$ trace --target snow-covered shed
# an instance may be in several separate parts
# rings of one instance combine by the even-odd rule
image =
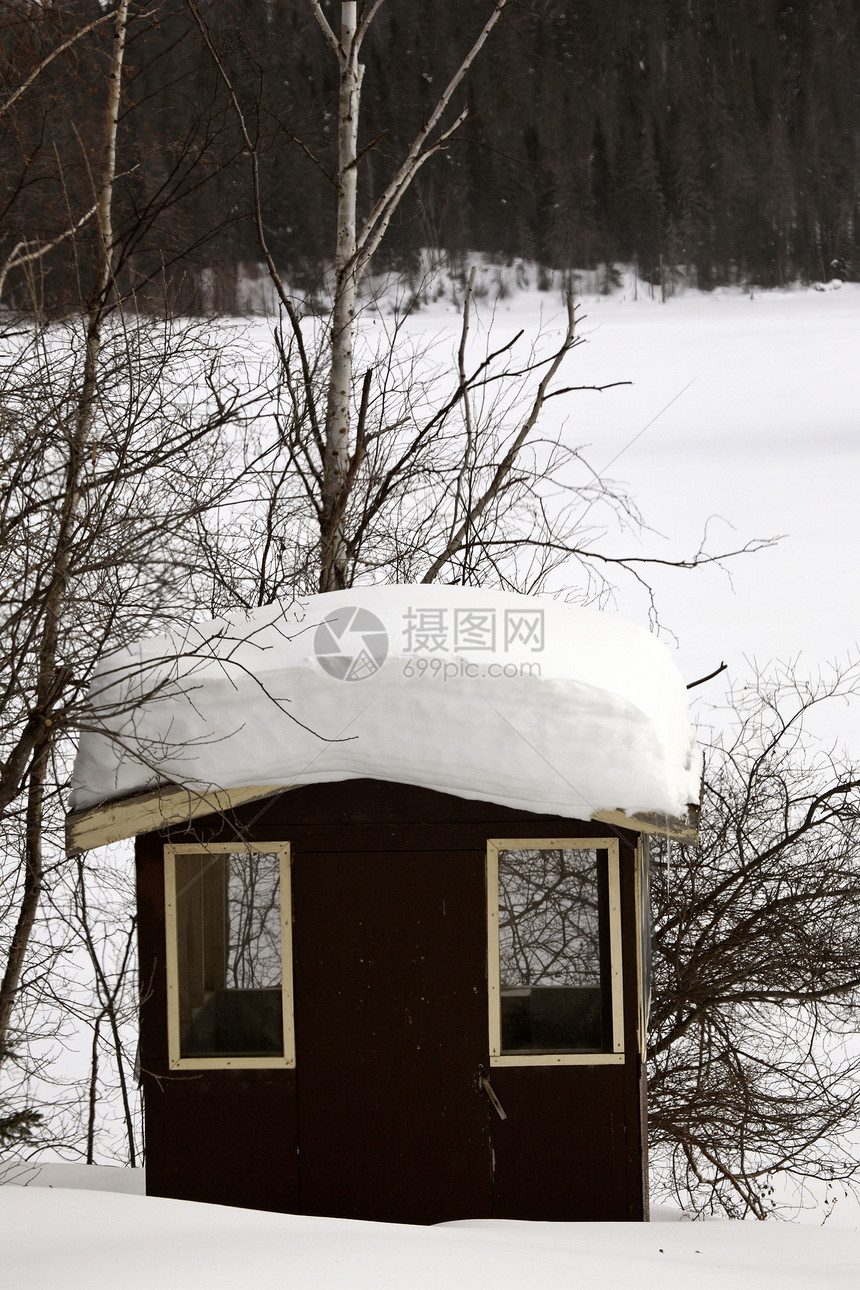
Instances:
[[[612,615],[498,591],[423,585],[352,589],[190,627],[113,654],[94,677],[74,774],[67,840],[75,850],[136,836],[141,990],[141,1054],[149,1193],[304,1213],[417,1222],[497,1216],[538,1219],[640,1219],[647,1216],[644,1050],[648,995],[647,837],[654,832],[691,837],[701,771],[687,719],[686,689],[666,649],[647,632]]]

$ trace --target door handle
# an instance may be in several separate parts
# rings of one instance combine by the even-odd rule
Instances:
[[[481,1076],[480,1082],[491,1103],[501,1119],[503,1120],[507,1119],[507,1115],[498,1098],[488,1078]]]

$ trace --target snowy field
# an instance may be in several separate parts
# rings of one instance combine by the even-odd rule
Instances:
[[[601,395],[582,393],[550,406],[553,420],[570,444],[590,445],[590,461],[627,485],[655,532],[614,542],[614,550],[675,558],[696,549],[707,521],[712,549],[740,546],[751,538],[784,535],[776,547],[735,561],[731,581],[717,569],[654,577],[664,635],[686,680],[694,680],[726,660],[730,680],[742,685],[755,662],[792,659],[810,673],[857,650],[860,561],[858,362],[860,351],[860,285],[836,290],[678,296],[665,305],[630,293],[582,299],[582,332],[589,340],[569,360],[569,383],[634,382]],[[602,1286],[677,1287],[848,1287],[860,1284],[860,1233],[797,1224],[663,1223],[646,1226],[483,1224],[417,1229],[255,1213],[79,1189],[93,1173],[71,1175],[67,1168],[38,1187],[0,1186],[0,1266],[7,1286],[99,1290],[106,1287],[273,1286],[320,1290],[475,1286],[478,1281],[504,1288],[544,1290],[598,1280]],[[558,325],[559,294],[513,293],[495,304],[497,335]],[[413,316],[411,331],[453,341],[458,319],[450,301],[440,300]],[[841,707],[827,734],[860,752],[860,729]],[[642,597],[621,593],[616,611],[642,624],[648,619]],[[696,692],[700,712],[724,693],[725,676]],[[122,1191],[141,1177],[113,1170],[96,1185]]]
[[[59,1167],[38,1186],[0,1187],[0,1262],[4,1285],[21,1290],[179,1290],[198,1284],[210,1290],[284,1290],[472,1290],[478,1284],[505,1290],[565,1290],[591,1284],[610,1290],[634,1285],[639,1290],[705,1290],[719,1286],[735,1290],[847,1290],[860,1282],[860,1233],[779,1223],[658,1221],[651,1224],[556,1224],[484,1221],[425,1228],[278,1215],[120,1193],[140,1176],[123,1170],[93,1170],[105,1191],[79,1189],[83,1167],[72,1166],[67,1189]],[[678,1218],[676,1211],[660,1210],[656,1219]]]
[[[569,445],[587,445],[590,464],[626,486],[653,531],[606,541],[612,552],[674,559],[695,552],[707,526],[709,550],[732,550],[755,538],[781,537],[777,546],[730,562],[731,576],[715,567],[689,572],[656,569],[653,577],[662,629],[686,680],[698,679],[725,661],[729,672],[706,688],[708,700],[719,703],[727,678],[741,685],[750,675],[752,663],[797,660],[799,671],[811,673],[858,650],[860,591],[860,285],[749,294],[725,291],[680,294],[664,304],[629,286],[612,296],[585,296],[579,301],[580,333],[588,339],[568,360],[564,384],[633,383],[602,393],[581,392],[548,405],[544,429],[557,427]],[[494,340],[560,326],[560,293],[516,292],[496,302]],[[415,315],[411,330],[433,335],[458,325],[453,305],[441,299]],[[622,615],[645,622],[648,609],[641,594],[621,591],[614,606]],[[832,738],[851,740],[842,710],[827,728]],[[492,291],[480,304],[484,320],[490,315]],[[852,746],[858,750],[860,735],[855,726]]]

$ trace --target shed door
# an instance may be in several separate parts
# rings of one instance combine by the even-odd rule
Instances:
[[[294,855],[294,975],[301,1212],[420,1223],[492,1215],[492,1166],[489,1101],[479,1089],[478,1073],[488,1069],[484,854],[476,852],[404,852],[342,853],[297,851]]]

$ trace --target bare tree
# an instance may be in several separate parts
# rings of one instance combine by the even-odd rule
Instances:
[[[806,684],[788,667],[761,677],[737,696],[733,724],[708,747],[700,835],[697,847],[660,843],[653,849],[654,993],[649,1050],[650,1119],[658,1187],[697,1211],[761,1218],[788,1204],[832,1204],[859,1170],[852,1138],[860,1122],[860,1051],[856,1042],[856,1011],[860,998],[860,769],[816,739],[810,730],[822,705],[857,701],[859,675],[857,665]]]
[[[141,1145],[137,1110],[131,1080],[134,1064],[139,997],[136,967],[136,916],[123,919],[117,915],[134,907],[133,878],[123,855],[120,866],[112,868],[107,882],[104,857],[100,856],[97,883],[88,872],[85,858],[79,855],[75,862],[71,923],[86,951],[95,985],[96,1008],[85,1006],[80,1020],[91,1028],[92,1038],[86,1114],[86,1163],[94,1164],[98,1111],[103,1089],[120,1092],[117,1101],[121,1110],[125,1161],[133,1168],[140,1162]],[[99,894],[99,908],[93,910],[90,888],[95,885]],[[104,1058],[109,1064],[109,1075],[105,1080],[99,1065]],[[67,922],[67,911],[59,911]]]
[[[474,279],[464,284],[462,330],[453,357],[410,343],[405,312],[390,325],[359,292],[401,201],[425,163],[448,146],[467,115],[453,105],[469,72],[507,10],[507,0],[487,1],[483,24],[403,157],[393,161],[376,197],[365,191],[369,160],[379,141],[362,139],[360,111],[364,73],[360,50],[385,0],[342,3],[340,33],[331,27],[318,0],[306,0],[337,66],[337,149],[329,170],[336,213],[329,309],[323,324],[288,285],[269,249],[260,177],[261,130],[265,112],[265,83],[259,85],[255,102],[244,104],[226,47],[196,0],[186,1],[233,110],[248,159],[251,199],[258,244],[284,316],[275,336],[274,403],[257,445],[260,482],[246,516],[249,542],[225,544],[209,528],[201,539],[215,607],[259,604],[293,591],[330,590],[364,580],[494,582],[540,591],[563,564],[569,569],[554,585],[584,599],[598,599],[623,572],[647,586],[644,558],[609,553],[604,542],[607,527],[637,528],[639,513],[625,493],[590,468],[581,450],[538,435],[546,402],[584,388],[557,384],[564,362],[580,341],[572,296],[565,298],[561,323],[541,338],[477,339]],[[715,558],[701,552],[677,565],[691,568]],[[326,169],[302,139],[292,141]]]
[[[96,377],[111,278],[113,246],[111,212],[116,163],[116,138],[123,60],[128,17],[128,0],[120,0],[115,22],[114,50],[110,75],[102,163],[96,202],[99,232],[95,286],[86,311],[82,375],[73,411],[74,421],[68,428],[64,476],[48,580],[42,591],[38,625],[34,624],[37,640],[32,661],[36,684],[32,711],[7,751],[0,779],[0,816],[16,798],[27,779],[26,868],[18,922],[15,928],[0,989],[0,1049],[2,1053],[39,898],[42,879],[42,817],[54,722],[53,715],[73,677],[59,659],[60,635],[74,533],[79,521],[84,469],[96,408]],[[19,682],[13,671],[7,682],[6,700],[14,699]],[[12,513],[13,526],[20,517]]]
[[[27,1078],[45,1076],[33,1045],[55,1030],[58,1007],[64,1009],[62,955],[79,944],[94,972],[98,1034],[104,1029],[118,1058],[117,1001],[88,918],[83,882],[70,880],[62,842],[62,791],[69,774],[71,741],[89,676],[103,653],[195,606],[193,535],[196,513],[220,501],[223,434],[242,420],[249,395],[225,332],[214,347],[206,325],[144,315],[115,277],[124,246],[114,224],[118,126],[130,0],[121,0],[110,15],[114,32],[100,161],[91,191],[98,230],[91,269],[80,277],[91,284],[79,312],[59,322],[46,317],[35,280],[27,313],[8,314],[0,342],[0,658],[0,838],[4,847],[0,872],[0,1062],[5,1086],[20,1088],[3,1114],[8,1138],[15,1123],[26,1136],[35,1122],[26,1098]],[[77,268],[87,256],[77,237],[84,219],[72,215],[62,240]],[[42,256],[19,257],[18,270],[38,265]],[[126,1098],[126,1136],[132,1142],[131,1115]]]
[[[329,358],[325,379],[325,417],[319,418],[315,407],[316,391],[306,390],[313,432],[319,437],[322,457],[319,485],[320,564],[319,589],[325,591],[347,586],[349,558],[343,521],[350,484],[360,458],[361,444],[350,435],[353,397],[354,333],[358,289],[373,256],[382,241],[394,213],[421,167],[446,144],[467,117],[463,109],[447,127],[441,123],[452,99],[506,7],[509,0],[495,0],[486,21],[407,152],[368,214],[360,220],[358,207],[360,106],[364,67],[359,61],[362,43],[384,0],[345,0],[341,5],[341,29],[336,36],[318,0],[307,0],[338,66],[337,156],[333,176],[337,207]],[[232,81],[195,0],[187,3],[228,91],[250,160],[257,234],[268,269],[291,324],[305,382],[310,385],[311,373],[297,308],[268,250],[262,218],[256,141],[252,137]]]

